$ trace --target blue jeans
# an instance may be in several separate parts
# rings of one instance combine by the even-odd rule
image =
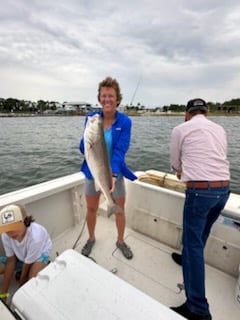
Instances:
[[[229,187],[223,187],[219,188],[193,189],[186,189],[186,195],[183,216],[183,236],[182,240],[183,244],[182,256],[183,276],[186,296],[187,300],[186,303],[191,312],[202,315],[206,315],[209,314],[209,307],[207,299],[205,296],[205,277],[204,254],[204,248],[213,224],[218,218],[226,203],[230,194]]]

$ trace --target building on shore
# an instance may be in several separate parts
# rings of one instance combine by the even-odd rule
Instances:
[[[92,104],[89,103],[85,101],[68,101],[63,102],[61,110],[64,112],[72,112],[83,113],[87,113],[91,111],[93,107]]]

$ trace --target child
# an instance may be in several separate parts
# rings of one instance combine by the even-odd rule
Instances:
[[[46,229],[42,225],[35,223],[31,215],[28,215],[24,206],[17,204],[13,204],[5,207],[0,211],[0,232],[3,245],[7,258],[1,257],[0,262],[0,271],[3,275],[3,280],[0,289],[0,298],[5,299],[7,298],[10,285],[15,270],[19,271],[19,264],[22,263],[22,268],[18,286],[21,286],[31,278],[37,275],[39,271],[43,269],[50,261],[50,252],[52,248],[52,242]]]

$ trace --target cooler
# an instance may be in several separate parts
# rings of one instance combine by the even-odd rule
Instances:
[[[112,320],[134,319],[143,320],[154,320],[183,319],[183,318],[155,300],[129,284],[118,277],[77,252],[73,250],[67,250],[62,254],[52,263],[39,273],[39,275],[29,281],[14,294],[12,301],[12,306],[14,310],[22,319],[31,320],[78,320],[82,319],[87,320],[95,320],[99,319]]]

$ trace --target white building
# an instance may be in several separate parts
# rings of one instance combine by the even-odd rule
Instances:
[[[68,102],[64,101],[62,105],[63,105],[63,110],[66,111],[88,112],[92,110],[92,105],[90,103],[83,101],[72,101]]]

